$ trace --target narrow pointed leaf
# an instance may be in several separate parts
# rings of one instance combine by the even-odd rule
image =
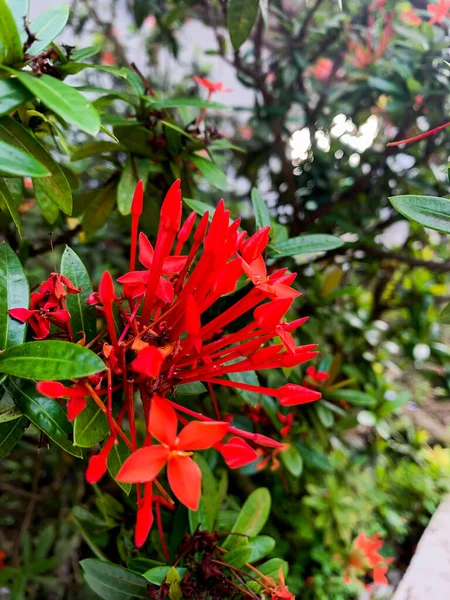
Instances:
[[[82,457],[82,451],[74,446],[68,437],[72,432],[72,428],[64,411],[55,400],[41,396],[37,391],[34,383],[26,383],[12,380],[11,383],[10,391],[17,406],[29,420],[48,436],[52,440],[67,452],[72,455],[78,457]]]
[[[73,343],[55,340],[27,342],[7,349],[0,356],[0,372],[26,379],[41,380],[58,380],[77,379],[101,372],[106,368],[102,360],[93,352],[89,349]]]
[[[22,45],[18,29],[11,10],[6,0],[0,0],[0,64],[12,64],[21,60],[23,56]]]
[[[76,342],[80,336],[80,332],[84,332],[89,343],[96,335],[96,315],[95,306],[88,306],[87,301],[88,297],[93,291],[91,281],[88,273],[83,263],[76,253],[71,248],[66,247],[61,260],[61,273],[67,277],[76,287],[81,288],[80,294],[70,294],[66,296],[67,307],[71,315],[71,325],[75,338]]]
[[[42,13],[30,23],[29,27],[33,34],[35,34],[37,39],[31,46],[28,51],[28,54],[35,55],[44,50],[58,35],[64,28],[67,22],[69,15],[69,8],[66,4],[61,6],[58,6]]]
[[[26,33],[24,27],[24,18],[28,17],[29,7],[29,0],[7,0],[8,5],[15,22],[18,31],[21,39],[22,44],[26,39]]]
[[[271,225],[270,216],[270,212],[266,203],[259,192],[256,188],[252,188],[251,193],[251,197],[253,208],[255,214],[256,228],[260,229]]]
[[[450,199],[428,196],[401,195],[389,198],[390,202],[398,212],[407,218],[425,227],[444,233],[450,233]]]
[[[5,241],[0,244],[0,350],[4,350],[16,345],[22,344],[25,338],[26,324],[13,319],[8,315],[8,310],[14,308],[28,308],[29,302],[29,289],[28,282],[19,259]]]
[[[2,139],[2,132],[0,129],[0,174],[8,176],[19,176],[42,177],[46,177],[51,173],[35,158],[26,152],[17,147],[8,143]]]
[[[228,7],[228,12],[227,23],[233,48],[237,51],[250,35],[257,18],[259,5],[259,0],[230,0]]]
[[[277,243],[270,247],[270,257],[275,259],[285,257],[298,255],[308,253],[314,253],[327,251],[341,247],[344,242],[337,236],[326,234],[310,234],[292,238],[285,241]]]
[[[6,207],[11,216],[14,223],[19,233],[20,237],[22,237],[22,227],[19,214],[17,205],[4,179],[0,177],[0,200]]]
[[[22,436],[29,421],[26,416],[20,416],[19,418],[4,422],[0,422],[0,459],[1,459],[8,455],[11,450],[15,446]]]
[[[199,170],[206,179],[214,186],[221,190],[228,190],[228,183],[227,178],[225,174],[219,166],[207,159],[195,155],[190,157],[190,159]]]

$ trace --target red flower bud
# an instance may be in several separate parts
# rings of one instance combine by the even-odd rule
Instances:
[[[322,395],[317,391],[294,384],[287,384],[278,389],[277,397],[279,398],[280,403],[284,406],[293,406],[308,403],[320,399]]]
[[[161,221],[160,223],[163,228],[170,231],[177,232],[180,228],[182,212],[182,205],[181,196],[180,181],[178,178],[169,189],[162,204],[160,212]]]
[[[138,217],[142,214],[143,206],[143,196],[144,192],[143,181],[139,180],[137,184],[135,189],[131,207],[131,213],[133,217]]]
[[[227,466],[233,469],[242,467],[252,462],[258,458],[257,452],[245,441],[238,437],[233,437],[225,444],[218,444],[217,448],[224,458]]]
[[[262,229],[258,231],[253,235],[249,239],[242,243],[240,251],[242,256],[247,263],[251,263],[255,260],[262,254],[268,243],[269,239],[270,226],[267,226]]]

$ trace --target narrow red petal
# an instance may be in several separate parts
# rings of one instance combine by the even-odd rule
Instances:
[[[149,425],[149,429],[152,435],[160,442],[168,446],[172,446],[175,442],[177,431],[177,416],[175,411],[168,402],[158,396],[154,396],[151,402]]]
[[[148,346],[140,351],[137,357],[132,362],[130,365],[130,369],[148,378],[156,378],[159,374],[164,361],[164,357],[156,346]]]
[[[228,467],[233,469],[242,467],[252,462],[258,458],[257,452],[245,441],[238,437],[233,437],[225,444],[217,446],[225,461]]]
[[[201,450],[209,448],[220,442],[227,432],[229,427],[228,423],[218,421],[206,422],[192,421],[186,425],[180,433],[177,439],[176,446],[181,450]]]
[[[87,403],[86,398],[74,396],[70,397],[67,403],[67,415],[69,421],[73,421],[86,407]]]
[[[141,448],[129,456],[122,466],[116,478],[119,481],[127,483],[139,483],[151,481],[156,477],[167,461],[170,452],[166,447],[159,446],[153,446]]]
[[[189,457],[184,457],[176,456],[169,461],[167,472],[169,484],[174,494],[180,502],[195,512],[198,508],[201,492],[201,471],[197,464]]]

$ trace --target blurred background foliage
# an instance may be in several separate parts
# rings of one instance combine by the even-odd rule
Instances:
[[[12,118],[0,118],[0,141],[7,142],[17,126],[33,133],[59,167],[72,192],[59,190],[56,201],[38,176],[24,179],[21,173],[6,172],[0,192],[2,237],[19,253],[33,286],[53,270],[67,242],[79,253],[95,280],[106,267],[116,273],[126,266],[131,194],[138,177],[147,182],[143,228],[151,235],[156,231],[158,205],[173,179],[180,176],[187,207],[203,210],[224,195],[233,217],[242,216],[244,228],[251,232],[269,208],[273,248],[294,237],[294,250],[272,253],[272,262],[297,272],[296,286],[304,293],[290,316],[311,316],[298,337],[304,343],[320,343],[321,358],[309,372],[300,367],[266,376],[272,387],[289,380],[320,388],[324,400],[282,415],[268,397],[222,393],[221,404],[239,411],[242,427],[278,432],[286,444],[285,451],[261,456],[256,464],[231,474],[223,514],[234,518],[247,493],[262,485],[272,490],[272,513],[265,531],[277,541],[276,555],[289,561],[288,585],[302,600],[357,599],[365,581],[345,583],[343,575],[353,540],[361,532],[382,534],[386,556],[394,556],[390,582],[395,585],[410,560],[424,527],[449,487],[450,456],[445,446],[448,441],[450,372],[447,328],[438,321],[441,308],[449,301],[449,250],[445,236],[406,221],[390,205],[388,197],[400,194],[448,195],[446,131],[413,145],[390,148],[385,146],[445,122],[448,104],[448,16],[432,24],[426,2],[310,0],[261,0],[250,37],[236,51],[229,40],[229,3],[224,0],[183,1],[131,0],[124,2],[72,2],[69,21],[60,7],[53,37],[33,53],[33,41],[23,33],[34,74],[61,80],[90,99],[103,130],[93,138],[81,114],[67,115],[19,78],[6,70],[0,82],[27,96]],[[0,548],[6,552],[8,569],[0,571],[0,586],[14,580],[13,598],[89,598],[91,593],[83,584],[78,559],[96,555],[129,565],[134,556],[130,544],[131,523],[120,517],[129,500],[112,484],[106,495],[84,484],[83,465],[51,448],[31,428],[0,467]],[[339,235],[342,244],[327,253],[305,252],[295,238],[305,234]],[[213,97],[193,80],[195,75],[224,83]],[[224,519],[219,528],[226,532],[234,521]],[[1,114],[12,115],[11,105]]]

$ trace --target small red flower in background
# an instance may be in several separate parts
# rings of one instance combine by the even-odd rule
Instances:
[[[192,456],[195,451],[210,448],[217,450],[230,468],[240,468],[262,457],[261,464],[276,469],[279,464],[277,455],[290,447],[259,432],[268,430],[262,418],[254,422],[255,431],[238,428],[233,423],[233,416],[222,418],[213,387],[222,386],[272,396],[283,406],[290,407],[312,402],[322,397],[318,389],[289,383],[278,388],[229,380],[228,375],[301,365],[317,355],[317,344],[297,345],[293,333],[306,322],[306,317],[289,322],[286,317],[293,302],[301,293],[292,287],[296,276],[283,268],[268,270],[263,257],[269,240],[269,227],[250,235],[240,229],[240,220],[231,221],[222,199],[210,220],[208,212],[198,220],[196,213],[191,213],[182,225],[181,183],[177,180],[169,190],[161,207],[158,231],[154,245],[137,229],[143,206],[143,184],[139,182],[132,202],[130,270],[116,280],[123,286],[121,293],[109,271],[103,272],[97,292],[89,295],[88,302],[105,322],[105,328],[88,346],[104,360],[107,370],[69,385],[50,381],[38,383],[38,391],[49,398],[67,398],[68,419],[74,419],[85,406],[89,396],[108,419],[109,433],[99,452],[90,458],[86,478],[89,483],[97,483],[107,472],[108,458],[119,437],[128,447],[130,455],[118,474],[119,481],[136,483],[137,501],[136,544],[141,547],[147,539],[156,512],[161,541],[165,548],[159,513],[161,505],[173,508],[174,502],[163,484],[162,471],[167,466],[167,482],[175,497],[194,511],[198,507],[201,485],[201,473]],[[52,274],[33,296],[30,310],[14,309],[9,314],[20,320],[27,320],[40,338],[53,337],[73,340],[65,296],[81,291],[60,274]],[[203,382],[209,389],[214,405],[214,419],[173,399],[179,386]],[[135,397],[140,399],[146,426],[146,438],[139,445],[135,420]],[[117,413],[113,411],[113,391],[122,391],[124,400]],[[287,415],[283,430],[287,435],[293,418]],[[137,250],[143,269],[136,270]],[[239,296],[232,295],[241,281]],[[186,426],[177,433],[178,422]],[[272,424],[268,433],[276,431]],[[153,495],[157,487],[161,495]]]
[[[364,44],[351,39],[346,43],[350,53],[348,57],[350,63],[359,68],[363,69],[379,60],[384,55],[395,32],[393,28],[392,23],[394,16],[393,12],[385,16],[385,23],[376,47],[374,47],[373,40],[373,32],[375,24],[375,20],[373,14],[369,18],[365,45]]]
[[[317,60],[315,64],[309,67],[308,71],[317,81],[324,82],[328,80],[332,72],[334,63],[331,59],[321,57]]]
[[[102,53],[101,58],[101,62],[103,65],[107,65],[111,66],[116,64],[116,59],[114,55],[111,51],[106,51]]]
[[[6,552],[4,551],[0,551],[0,569],[5,567],[6,566],[4,560],[6,557]]]
[[[193,78],[197,84],[203,87],[209,91],[209,97],[213,93],[219,93],[230,92],[234,90],[224,88],[223,82],[213,82],[205,78],[194,75]]]
[[[438,4],[428,4],[427,9],[432,18],[428,21],[431,25],[436,24],[442,24],[446,18],[450,16],[450,0],[438,0]]]
[[[417,14],[414,10],[414,9],[410,7],[411,8],[406,8],[402,10],[400,14],[400,18],[405,24],[413,26],[417,26],[421,24],[422,20]]]
[[[306,375],[315,382],[319,384],[323,383],[323,382],[328,380],[329,376],[328,372],[323,371],[319,371],[313,366],[311,366],[306,369]]]
[[[374,534],[368,538],[364,533],[360,533],[353,542],[344,573],[344,580],[348,583],[354,578],[363,577],[367,571],[372,570],[373,580],[376,585],[385,585],[389,582],[386,577],[388,566],[393,560],[392,558],[384,557],[378,552],[383,547],[383,542],[380,538],[380,534]]]

